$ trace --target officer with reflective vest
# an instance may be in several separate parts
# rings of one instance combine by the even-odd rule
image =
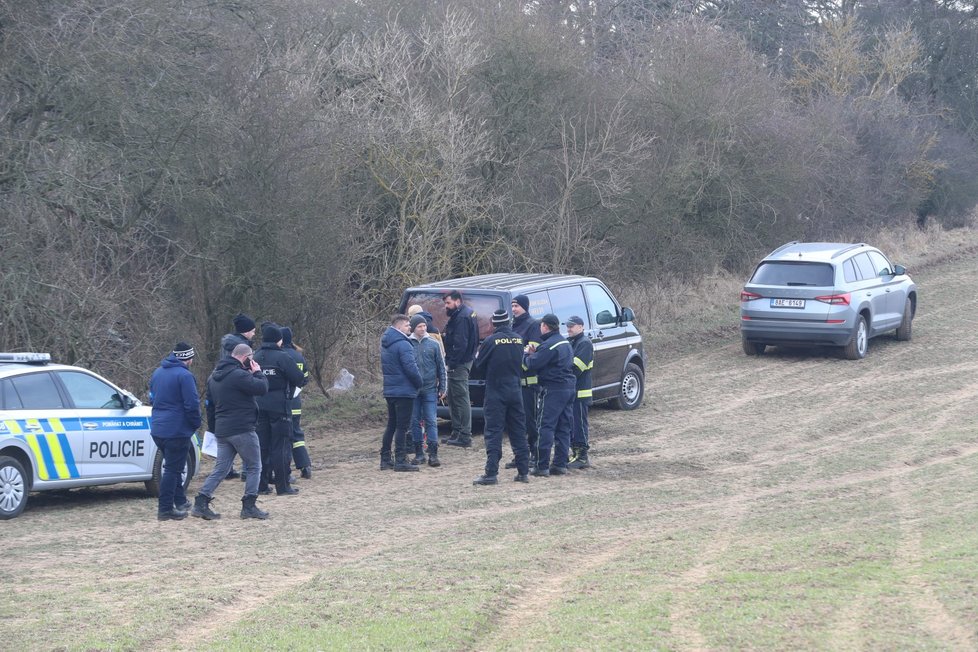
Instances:
[[[536,448],[537,460],[532,474],[538,476],[563,475],[567,473],[572,425],[572,405],[575,393],[576,379],[572,370],[573,353],[571,344],[559,332],[559,318],[553,314],[543,315],[540,326],[542,338],[539,346],[526,345],[523,363],[529,370],[537,372],[539,383],[538,418],[539,436]],[[553,448],[553,464],[549,457]]]
[[[484,415],[484,438],[487,457],[484,474],[473,481],[475,485],[497,485],[498,466],[502,455],[502,439],[503,429],[507,432],[516,463],[517,473],[514,480],[520,482],[528,482],[529,462],[529,451],[525,429],[525,416],[520,381],[522,375],[523,341],[510,327],[509,313],[499,309],[490,318],[495,332],[483,341],[475,357],[474,368],[484,370],[485,382]]]
[[[538,380],[537,373],[524,368],[521,380],[521,388],[526,419],[526,428],[528,443],[530,449],[531,461],[535,459],[535,450],[538,437],[537,418]],[[538,346],[541,340],[540,321],[529,315],[529,298],[525,295],[515,295],[511,302],[511,306],[513,317],[512,330],[523,339],[525,345]],[[517,468],[515,459],[506,464],[506,468]]]
[[[312,479],[311,460],[300,423],[302,410],[301,409],[302,404],[301,395],[294,392],[291,401],[291,412],[292,424],[291,439],[286,446],[296,467],[300,472],[302,479]],[[282,326],[282,349],[293,359],[303,375],[307,384],[310,376],[304,357],[293,341],[293,334],[291,328]]]
[[[568,467],[575,469],[585,469],[590,467],[588,456],[589,442],[588,412],[592,399],[593,344],[584,332],[584,320],[577,315],[569,317],[565,323],[568,334],[568,340],[573,348],[573,371],[576,377],[576,393],[572,408],[573,415],[572,424],[571,455]]]

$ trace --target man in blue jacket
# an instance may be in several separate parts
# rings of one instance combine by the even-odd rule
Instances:
[[[411,423],[411,432],[416,456],[410,462],[418,466],[426,461],[424,453],[424,435],[427,434],[428,454],[427,463],[434,468],[440,466],[438,455],[437,401],[445,396],[447,389],[446,369],[440,346],[427,332],[427,320],[423,315],[418,314],[410,319],[411,342],[414,347],[420,373],[423,380],[423,385],[414,401]]]
[[[408,338],[410,330],[409,319],[406,315],[399,314],[392,317],[391,324],[385,331],[381,338],[380,353],[383,376],[383,393],[388,407],[388,421],[382,439],[380,470],[392,469],[402,472],[419,471],[419,467],[407,462],[406,432],[409,427],[415,399],[424,382],[418,368],[413,346]],[[390,458],[392,442],[394,446],[394,459]]]
[[[548,314],[541,318],[541,344],[537,347],[527,346],[523,364],[529,370],[537,372],[539,380],[539,436],[536,449],[537,455],[536,467],[531,473],[536,476],[563,475],[567,473],[572,429],[572,405],[575,393],[576,379],[572,369],[573,350],[571,345],[559,332],[559,318],[553,314]],[[551,446],[553,450],[553,465],[550,464]]]
[[[186,518],[190,505],[186,497],[182,479],[191,445],[191,439],[201,424],[199,398],[195,378],[189,369],[195,354],[193,347],[185,342],[179,342],[153,373],[150,380],[150,397],[152,404],[151,434],[163,457],[163,467],[158,504],[158,520],[178,520]]]
[[[476,316],[472,309],[463,304],[461,293],[455,289],[444,296],[443,301],[449,318],[444,330],[443,339],[448,382],[448,399],[452,429],[452,434],[445,444],[463,447],[471,447],[471,408],[469,388],[469,377],[475,353],[479,343],[479,334]]]

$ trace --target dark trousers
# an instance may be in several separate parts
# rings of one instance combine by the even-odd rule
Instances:
[[[572,404],[575,394],[574,389],[559,389],[540,387],[540,394],[538,419],[539,437],[536,449],[537,455],[537,468],[544,469],[549,468],[551,449],[553,447],[553,466],[564,467],[568,465],[573,413]]]
[[[277,492],[281,492],[288,488],[289,460],[286,443],[291,441],[291,415],[271,413],[259,409],[257,429],[260,444],[262,465],[260,486],[258,490],[267,490],[270,482],[274,481]]]
[[[526,419],[526,432],[528,444],[531,450],[536,448],[539,435],[538,422],[538,404],[539,395],[538,391],[539,387],[537,384],[521,387],[522,398]]]
[[[573,429],[571,443],[571,447],[578,448],[589,449],[589,427],[588,418],[591,399],[587,398],[581,399],[576,397],[573,402]]]
[[[395,462],[405,463],[407,454],[406,445],[406,434],[409,427],[413,410],[414,398],[390,397],[384,397],[387,403],[388,413],[387,425],[383,435],[381,453],[389,453],[393,442]]]
[[[304,437],[304,433],[300,427],[301,409],[293,407],[291,437],[290,442],[291,456],[297,469],[302,469],[311,466],[311,461]]]
[[[485,469],[485,476],[496,476],[502,453],[502,436],[504,428],[508,434],[511,447],[517,463],[517,470],[521,475],[529,472],[529,448],[526,436],[526,419],[524,410],[522,393],[517,387],[508,390],[500,391],[493,388],[487,388],[484,404],[484,440],[487,458]]]
[[[163,438],[154,436],[153,439],[163,456],[158,505],[158,512],[167,512],[173,510],[176,505],[182,505],[187,502],[186,496],[183,484],[183,475],[185,471],[188,454],[191,447],[191,437],[181,437]]]

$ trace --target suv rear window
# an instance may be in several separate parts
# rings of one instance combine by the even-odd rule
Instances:
[[[492,313],[502,308],[502,300],[500,296],[474,293],[467,293],[462,290],[462,301],[475,312],[479,326],[480,341],[492,333],[491,318]],[[432,315],[432,322],[442,333],[448,320],[443,301],[444,292],[415,292],[408,295],[405,307],[405,311],[411,306],[417,304]]]
[[[805,286],[830,287],[834,285],[834,269],[830,264],[818,263],[770,261],[761,263],[751,278],[750,282],[756,284],[778,286]]]

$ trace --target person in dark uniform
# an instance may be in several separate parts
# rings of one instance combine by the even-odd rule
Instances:
[[[515,459],[517,471],[514,481],[528,482],[529,462],[529,449],[526,437],[526,424],[520,382],[522,374],[523,341],[510,327],[509,313],[500,310],[493,313],[491,320],[495,332],[484,340],[475,356],[474,367],[484,371],[485,379],[484,419],[485,423],[484,438],[487,458],[484,473],[472,482],[477,485],[497,484],[498,465],[502,455],[502,435],[505,428]]]
[[[300,423],[301,417],[301,406],[302,402],[301,395],[294,393],[291,399],[291,412],[292,424],[291,439],[287,442],[286,446],[296,468],[304,479],[312,479],[311,460]],[[291,357],[302,372],[307,384],[310,375],[300,348],[294,344],[292,330],[288,327],[282,327],[282,349]]]
[[[235,331],[224,335],[221,339],[218,360],[224,360],[232,358],[232,351],[239,344],[246,344],[251,348],[256,329],[255,321],[250,317],[243,313],[238,313],[232,320]],[[242,481],[246,481],[244,475],[238,473],[235,469],[232,461],[232,465],[229,470],[227,475],[227,479],[232,479],[240,477]]]
[[[537,457],[536,466],[532,472],[535,476],[563,475],[567,473],[572,423],[572,405],[577,381],[571,368],[573,355],[571,344],[559,333],[559,318],[553,314],[546,314],[541,320],[542,341],[538,347],[526,346],[523,363],[529,370],[537,372],[539,380],[539,408],[538,417],[539,437],[536,449]],[[553,464],[550,463],[551,448],[553,448]]]
[[[530,454],[531,464],[535,463],[535,450],[538,437],[537,418],[538,378],[535,372],[523,368],[523,374],[520,382],[526,420],[526,430]],[[540,322],[529,314],[529,298],[525,295],[515,295],[511,302],[511,306],[513,317],[512,330],[523,339],[525,345],[538,346],[541,339]],[[515,458],[506,464],[506,469],[517,468]]]
[[[291,438],[291,399],[295,387],[302,387],[307,380],[290,355],[281,349],[282,335],[281,329],[273,323],[265,323],[262,328],[262,347],[253,355],[268,382],[268,393],[258,398],[258,433],[261,446],[262,464],[259,493],[270,494],[269,483],[274,481],[277,495],[294,495],[299,490],[289,485],[290,460],[285,445]]]
[[[567,468],[578,469],[585,469],[590,467],[588,456],[589,446],[589,434],[588,413],[592,398],[593,344],[584,332],[584,320],[576,315],[568,318],[565,323],[568,333],[568,340],[573,348],[573,371],[576,377],[576,392],[572,407],[572,422],[571,455]]]
[[[451,436],[445,443],[452,446],[471,447],[472,426],[469,381],[473,358],[479,343],[478,325],[475,313],[467,306],[463,304],[461,293],[455,290],[442,297],[449,318],[444,330],[443,340],[446,353],[445,357],[448,382],[448,395],[452,432]]]

